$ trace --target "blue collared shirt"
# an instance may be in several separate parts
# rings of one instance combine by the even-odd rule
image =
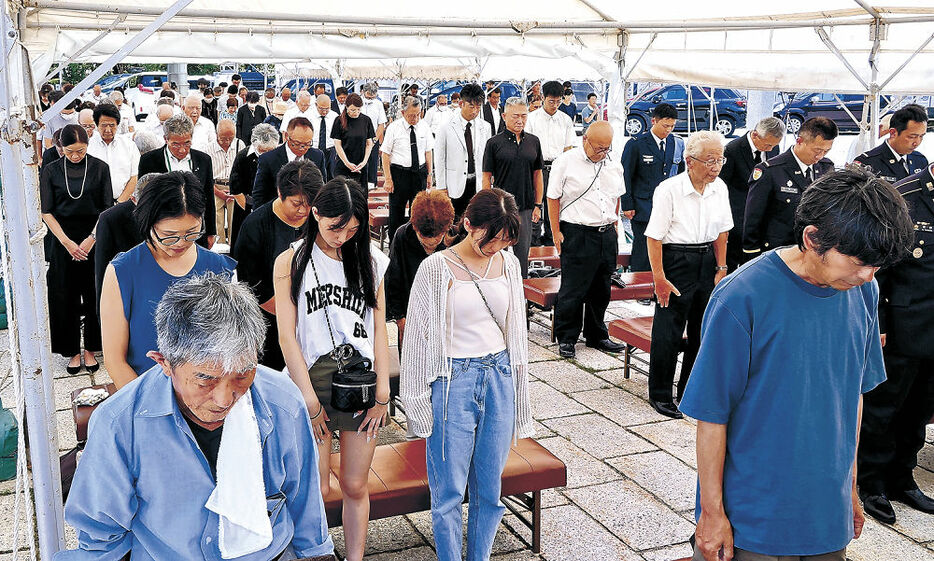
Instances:
[[[79,549],[56,554],[56,561],[92,559],[96,561],[120,560],[131,549],[134,561],[175,559],[221,561],[218,545],[218,516],[203,506],[216,485],[209,467],[177,405],[170,378],[156,365],[100,405],[91,418],[87,445],[79,463],[66,506],[65,518],[77,530]],[[259,365],[251,391],[262,443],[264,480],[274,540],[266,549],[237,559],[248,561],[269,561],[291,544],[299,558],[333,553],[320,489],[317,465],[318,456],[308,415],[299,391],[287,376]]]

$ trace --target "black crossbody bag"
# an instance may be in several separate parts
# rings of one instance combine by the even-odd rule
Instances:
[[[375,404],[377,379],[377,375],[372,369],[372,361],[364,356],[352,345],[347,343],[338,346],[335,340],[328,310],[329,302],[323,306],[333,349],[328,355],[336,362],[336,370],[332,373],[330,405],[334,410],[345,412],[354,412],[372,408]],[[321,286],[312,254],[309,258],[317,285]]]

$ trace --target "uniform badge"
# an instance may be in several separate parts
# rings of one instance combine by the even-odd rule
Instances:
[[[790,187],[794,185],[793,181],[792,180],[788,180],[787,182],[787,186]]]
[[[930,183],[932,182],[927,182],[926,185],[928,191],[934,191],[934,184]]]
[[[923,254],[923,250],[919,247],[920,248],[915,248],[912,253],[913,257],[916,258],[921,258]]]
[[[779,190],[783,193],[799,194],[798,188],[791,186],[786,187],[784,186]]]
[[[752,178],[755,182],[756,181],[760,179],[762,175],[762,170],[758,168],[757,168],[753,170]]]
[[[650,155],[644,155],[643,158],[643,162],[647,164],[650,164],[654,162],[654,156]]]
[[[894,159],[890,159],[889,162],[890,164],[894,164],[896,161]]]

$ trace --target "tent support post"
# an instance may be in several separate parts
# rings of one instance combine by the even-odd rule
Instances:
[[[112,23],[109,27],[104,30],[96,37],[83,46],[69,57],[56,68],[50,71],[40,82],[45,82],[61,72],[65,67],[76,59],[90,48],[106,37],[119,24],[126,20],[126,14],[120,14]]]
[[[115,65],[122,60],[153,34],[165,23],[190,4],[194,0],[176,0],[176,2],[101,64],[80,82],[62,98],[42,114],[41,119],[43,123],[47,123],[51,118],[76,99]]]
[[[5,277],[9,283],[11,314],[10,345],[12,374],[21,378],[28,424],[35,510],[40,557],[49,559],[64,547],[64,526],[57,430],[53,404],[51,359],[46,301],[46,284],[42,241],[45,230],[39,215],[39,198],[34,146],[35,123],[32,108],[34,84],[25,82],[31,80],[25,48],[18,44],[20,37],[16,29],[8,25],[7,2],[0,9],[0,55],[5,60],[0,72],[0,106],[7,118],[0,124],[0,170],[3,186],[3,233],[7,254]]]

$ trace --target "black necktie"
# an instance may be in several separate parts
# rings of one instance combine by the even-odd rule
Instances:
[[[326,136],[326,116],[321,116],[319,135],[319,148],[321,151],[325,151],[327,134]]]
[[[467,152],[467,174],[475,174],[475,161],[471,128],[471,124],[469,121],[465,127],[465,131],[464,135]]]
[[[754,162],[755,164],[762,163],[762,158],[761,160],[762,152],[759,150],[755,150],[754,153]]]
[[[663,138],[659,143],[659,148],[663,155],[665,152],[665,141]]]
[[[900,161],[906,171],[910,176],[911,172],[907,161],[907,157],[902,157]]]
[[[415,130],[414,125],[410,125],[410,139],[411,161],[411,169],[416,172],[419,168],[419,159],[418,154],[417,139]]]
[[[813,181],[813,172],[812,167],[808,166],[805,172],[805,177],[808,184],[812,183]]]

